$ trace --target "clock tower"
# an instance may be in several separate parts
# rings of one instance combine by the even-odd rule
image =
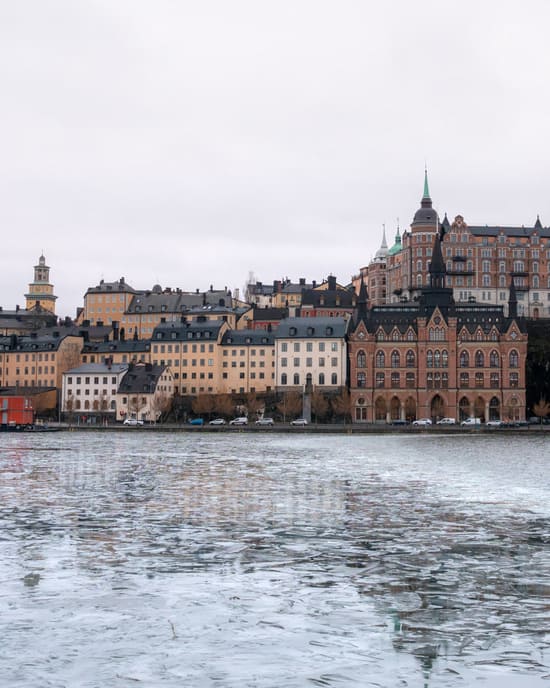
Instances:
[[[49,281],[49,274],[50,268],[46,264],[44,255],[42,254],[39,259],[38,264],[34,266],[34,281],[29,284],[29,292],[25,294],[26,302],[26,309],[31,310],[38,307],[55,314],[55,302],[58,297],[53,294],[54,287]]]

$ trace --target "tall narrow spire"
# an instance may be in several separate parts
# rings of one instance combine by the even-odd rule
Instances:
[[[430,199],[430,196],[428,182],[427,168],[425,168],[425,175],[424,184],[423,199]]]
[[[517,318],[517,296],[515,286],[514,277],[512,273],[511,278],[509,293],[508,308],[508,318]]]
[[[368,300],[368,294],[366,285],[364,279],[362,275],[360,288],[358,297],[357,302],[357,308],[358,320],[365,320],[367,316]]]
[[[433,288],[444,288],[445,286],[446,269],[442,254],[441,245],[441,239],[439,233],[436,233],[435,237],[429,271],[430,275],[430,286]]]

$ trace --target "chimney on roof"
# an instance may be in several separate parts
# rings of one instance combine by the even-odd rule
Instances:
[[[336,290],[336,277],[332,275],[329,275],[328,278],[328,289],[333,291]]]
[[[316,280],[313,280],[312,283],[312,288],[316,288],[317,284],[316,286]]]
[[[101,320],[100,320],[96,321],[97,328],[98,327],[102,327],[104,326],[104,322]]]
[[[18,305],[16,305],[16,312],[19,312],[20,308],[20,306]]]
[[[119,339],[119,322],[117,321],[113,321],[112,324],[113,337],[113,341],[118,341]]]
[[[210,292],[213,292],[213,286],[211,283],[210,288]]]
[[[303,286],[307,283],[306,282],[305,278],[299,278],[299,285],[301,286]]]
[[[84,328],[85,327],[90,327],[90,320],[88,319],[86,320],[84,320],[82,324]]]
[[[120,330],[120,341],[125,341],[125,329],[123,326]]]

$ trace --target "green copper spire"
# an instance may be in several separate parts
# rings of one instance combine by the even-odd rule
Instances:
[[[429,189],[428,185],[427,168],[425,168],[425,175],[424,186],[423,199],[429,199],[430,197]]]

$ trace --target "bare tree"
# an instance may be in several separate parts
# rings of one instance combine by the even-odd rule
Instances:
[[[135,415],[137,418],[139,415],[139,411],[146,406],[146,399],[144,396],[134,395],[128,398],[128,412],[130,416]]]
[[[195,414],[200,416],[205,414],[210,417],[214,409],[214,399],[213,395],[209,394],[201,394],[194,399],[192,403],[192,409]]]
[[[331,403],[334,414],[338,417],[342,417],[345,425],[346,419],[351,419],[352,409],[351,397],[348,390],[344,388],[339,395],[333,398]]]
[[[221,394],[214,397],[214,410],[218,415],[226,418],[230,417],[234,414],[235,406],[233,400],[229,394]]]
[[[293,391],[283,393],[282,399],[277,403],[277,409],[285,421],[289,418],[296,418],[302,413],[303,407],[303,401],[302,396],[299,392]]]
[[[540,420],[541,425],[544,419],[543,418],[548,416],[550,413],[550,403],[543,398],[541,398],[533,407],[533,412]]]
[[[151,401],[151,410],[153,414],[153,419],[155,423],[159,420],[162,422],[163,418],[165,418],[171,410],[172,402],[171,398],[165,393],[161,393],[156,395],[155,395]]]
[[[319,390],[314,390],[311,396],[311,407],[316,423],[325,419],[328,413],[329,407],[329,403],[325,395]]]
[[[264,407],[264,403],[258,399],[255,392],[248,392],[246,400],[246,405],[248,417],[256,415],[260,409]]]

